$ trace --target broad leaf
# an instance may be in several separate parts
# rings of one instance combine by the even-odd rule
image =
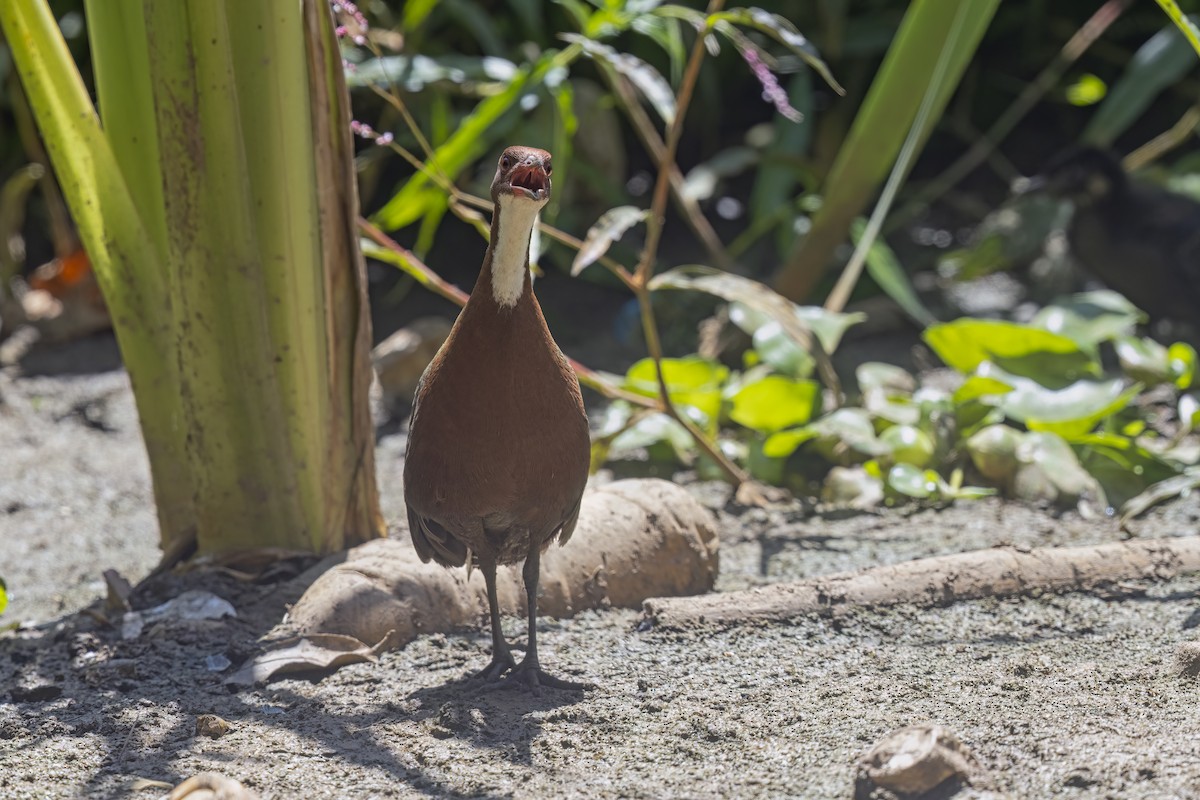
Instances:
[[[1031,320],[1031,325],[1066,337],[1077,343],[1081,349],[1092,349],[1102,342],[1132,335],[1138,324],[1146,319],[1145,314],[1120,294],[1106,290],[1076,294],[1065,300],[1043,308]]]
[[[585,239],[572,264],[571,275],[575,276],[588,266],[603,256],[614,242],[619,240],[630,228],[647,218],[650,211],[632,206],[621,206],[606,211],[588,231]]]
[[[730,418],[735,422],[760,433],[773,433],[788,427],[801,425],[809,421],[820,398],[819,386],[814,381],[796,381],[782,376],[772,375],[745,386],[733,396]]]
[[[991,361],[1007,372],[1033,379],[1047,386],[1061,386],[1084,374],[1093,374],[1099,371],[1094,358],[1081,350],[1077,344],[1067,337],[1034,327],[1001,321],[963,318],[958,320],[929,327],[922,334],[925,341],[947,365],[964,374],[973,373],[984,361]]]

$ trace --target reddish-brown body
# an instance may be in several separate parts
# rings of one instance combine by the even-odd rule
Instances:
[[[423,375],[415,398],[404,471],[405,496],[412,542],[423,561],[435,560],[446,566],[478,565],[486,581],[493,643],[491,662],[481,675],[491,681],[512,670],[512,677],[536,690],[543,685],[579,690],[585,685],[555,678],[541,671],[537,655],[536,624],[540,553],[556,538],[565,543],[576,525],[590,462],[589,431],[578,380],[551,335],[533,292],[528,265],[530,237],[538,212],[550,198],[551,154],[534,148],[510,147],[501,156],[491,190],[495,206],[489,245],[479,277],[446,342]],[[526,655],[518,666],[501,630],[496,581],[497,565],[522,561],[529,620]]]
[[[463,566],[468,548],[476,556],[503,564],[521,561],[529,554],[531,538],[543,549],[558,533],[564,542],[573,530],[589,467],[589,430],[577,378],[551,336],[528,281],[514,308],[502,308],[491,295],[489,259],[449,336],[422,379],[413,415],[405,469],[405,495],[414,545],[424,561],[431,558],[447,566]]]

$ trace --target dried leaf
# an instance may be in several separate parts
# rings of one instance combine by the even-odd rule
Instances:
[[[335,669],[352,663],[377,662],[379,653],[386,649],[394,632],[390,631],[375,646],[369,647],[355,637],[336,634],[314,634],[290,640],[253,658],[226,680],[226,684],[246,686],[263,683],[280,674]]]

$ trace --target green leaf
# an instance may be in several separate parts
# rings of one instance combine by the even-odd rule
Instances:
[[[1113,345],[1122,370],[1132,379],[1150,386],[1173,382],[1174,377],[1171,373],[1171,364],[1167,348],[1152,339],[1128,336],[1118,339]],[[1180,366],[1181,371],[1187,368]]]
[[[614,242],[619,240],[630,228],[647,218],[650,211],[633,206],[621,206],[606,211],[588,231],[585,239],[572,264],[571,275],[576,276],[585,268],[603,256]]]
[[[763,362],[782,374],[798,379],[806,379],[812,375],[815,367],[815,361],[808,351],[794,341],[777,321],[771,320],[756,329],[752,336],[753,351]]]
[[[677,83],[682,74],[686,53],[678,19],[646,14],[641,14],[633,19],[631,26],[633,30],[646,36],[658,44],[669,57],[672,83]]]
[[[952,399],[957,406],[971,401],[998,397],[1013,391],[1013,386],[996,378],[973,375],[966,380],[953,394]]]
[[[0,614],[3,614],[8,604],[7,589],[6,584],[3,578],[0,578]]]
[[[1034,327],[1001,321],[964,318],[928,327],[922,334],[924,340],[947,365],[964,374],[973,373],[984,361],[991,361],[1011,373],[1033,379],[1048,386],[1059,386],[1083,374],[1098,373],[1098,365],[1093,357],[1082,351],[1076,343],[1067,337]]]
[[[820,398],[819,384],[812,381],[796,381],[782,376],[772,375],[745,386],[733,396],[730,418],[735,422],[759,433],[774,433],[788,427],[801,425],[809,421]]]
[[[1089,432],[1101,421],[1123,410],[1141,390],[1140,383],[1125,389],[1125,382],[1120,378],[1102,381],[1080,380],[1061,389],[1049,389],[1035,381],[1006,373],[991,364],[984,364],[980,371],[981,376],[996,379],[1014,388],[997,399],[997,404],[1008,417],[1024,423],[1032,430],[1052,431],[1064,436],[1082,435]]]
[[[633,55],[620,52],[610,47],[578,34],[565,33],[560,35],[561,39],[579,45],[588,56],[611,68],[624,77],[641,93],[667,125],[671,124],[675,116],[675,96],[669,84],[654,67]]]
[[[694,443],[690,433],[679,423],[668,415],[663,413],[654,413],[643,418],[612,440],[610,453],[621,453],[641,449],[650,449],[658,445],[666,445],[677,461],[687,463]]]
[[[906,370],[896,365],[880,362],[864,362],[856,367],[855,372],[856,378],[860,391],[864,394],[874,391],[881,391],[891,394],[912,394],[916,388],[914,377]]]
[[[709,16],[710,24],[722,20],[757,30],[770,36],[786,46],[814,70],[840,95],[844,95],[845,91],[836,81],[814,46],[787,18],[760,8],[736,8]]]
[[[1107,84],[1099,77],[1090,73],[1084,73],[1075,82],[1067,86],[1065,92],[1067,100],[1071,105],[1082,107],[1094,105],[1102,100],[1107,92]]]
[[[1149,485],[1178,476],[1179,469],[1127,438],[1119,437],[1118,441],[1101,444],[1095,443],[1075,446],[1081,464],[1101,486],[1111,506],[1120,507],[1130,499],[1144,491]]]
[[[473,94],[490,95],[517,77],[519,71],[517,65],[503,58],[456,55],[443,55],[436,57],[420,55],[395,55],[369,59],[355,65],[355,69],[346,73],[347,87],[352,88],[374,86],[384,89],[390,89],[395,86],[407,92],[416,93],[426,90],[430,85],[445,84],[461,87]]]
[[[766,456],[784,458],[790,455],[803,444],[817,437],[817,432],[809,428],[801,428],[793,430],[783,431],[771,435],[764,443],[763,452]]]
[[[419,27],[425,20],[437,4],[437,0],[410,0],[404,4],[403,27],[406,32],[410,33]]]
[[[1168,370],[1176,387],[1182,390],[1188,389],[1192,386],[1196,376],[1197,352],[1193,346],[1184,342],[1175,342],[1168,349]]]
[[[909,464],[922,468],[926,467],[933,459],[935,447],[933,439],[925,432],[913,425],[901,424],[886,428],[879,436],[879,440],[889,451],[887,461]]]
[[[772,457],[765,454],[761,442],[754,441],[750,443],[746,461],[747,468],[753,478],[775,485],[783,485],[786,469],[786,458]]]
[[[868,272],[882,290],[906,312],[914,321],[923,326],[933,325],[938,321],[920,300],[906,272],[891,249],[882,238],[876,238],[871,244],[866,257],[866,267]],[[852,240],[857,245],[866,228],[866,220],[858,218],[851,227]]]
[[[1162,480],[1149,486],[1136,496],[1129,498],[1121,507],[1121,518],[1122,524],[1141,515],[1154,506],[1169,499],[1184,495],[1200,487],[1200,470],[1190,470],[1184,474]]]
[[[1023,438],[1023,434],[1006,425],[997,424],[983,427],[968,438],[965,443],[965,448],[974,465],[981,475],[991,482],[1004,486],[1009,483],[1018,466],[1018,449]]]
[[[1195,65],[1196,55],[1184,35],[1172,25],[1162,29],[1143,44],[1125,66],[1125,71],[1112,87],[1104,101],[1100,104],[1081,135],[1084,142],[1100,145],[1110,145],[1136,122],[1164,90],[1177,84]]]
[[[817,338],[827,354],[836,350],[845,331],[866,319],[866,314],[829,312],[820,307],[798,306],[763,284],[740,276],[703,266],[681,266],[655,276],[649,284],[651,290],[672,289],[703,291],[733,303],[730,308],[731,322],[752,336],[758,328],[774,320],[797,342],[807,341],[810,330]]]
[[[781,271],[777,284],[786,294],[797,296],[812,283],[812,276],[825,269],[867,203],[877,195],[879,186],[893,166],[922,105],[929,111],[919,134],[918,148],[929,136],[961,78],[993,16],[1000,0],[978,0],[969,4],[954,0],[924,0],[908,4],[901,24],[822,186],[824,201],[806,237]],[[933,88],[932,104],[923,101],[941,62],[941,82]],[[948,60],[940,58],[945,50]]]
[[[1040,498],[1059,502],[1064,499],[1074,502],[1081,498],[1102,494],[1099,484],[1083,467],[1071,446],[1060,436],[1055,433],[1030,431],[1022,437],[1017,450],[1018,459],[1022,465],[1018,471],[1015,490],[1017,496],[1030,500]]]
[[[671,402],[700,413],[692,418],[709,433],[714,433],[719,420],[722,401],[721,385],[728,379],[729,371],[726,367],[699,357],[690,357],[679,359],[662,359],[663,373]],[[625,389],[647,396],[656,397],[660,394],[653,359],[645,358],[632,365],[626,374]]]
[[[823,502],[838,508],[868,509],[878,505],[884,498],[883,482],[876,474],[861,466],[833,467],[826,476],[822,489],[821,498]]]
[[[887,454],[889,450],[876,436],[869,414],[864,409],[850,408],[841,408],[804,427],[780,432],[770,436],[764,444],[764,453],[775,458],[789,455],[802,444],[814,440],[813,449],[827,461],[837,464],[860,463],[869,459]]]
[[[1075,294],[1066,300],[1043,308],[1031,319],[1031,325],[1066,337],[1077,343],[1081,349],[1092,350],[1102,342],[1132,335],[1138,324],[1146,319],[1145,314],[1120,294],[1106,290]]]
[[[936,472],[905,463],[898,463],[891,467],[887,473],[886,482],[889,487],[899,493],[913,498],[924,499],[940,494],[939,487],[939,477]]]

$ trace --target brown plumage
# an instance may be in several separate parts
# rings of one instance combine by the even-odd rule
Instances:
[[[550,196],[551,155],[535,148],[509,147],[500,158],[491,193],[495,204],[490,241],[478,279],[449,336],[422,377],[414,402],[404,469],[404,487],[412,542],[423,561],[434,560],[446,566],[463,566],[469,559],[482,570],[487,584],[493,639],[492,661],[481,675],[493,681],[512,668],[514,678],[532,687],[583,688],[547,675],[540,669],[536,648],[536,600],[540,552],[556,539],[564,544],[574,530],[588,473],[590,445],[587,420],[577,378],[551,336],[531,286],[528,259],[530,236],[536,215]],[[524,660],[517,666],[501,633],[495,586],[496,566],[523,561],[529,612],[528,646]]]

